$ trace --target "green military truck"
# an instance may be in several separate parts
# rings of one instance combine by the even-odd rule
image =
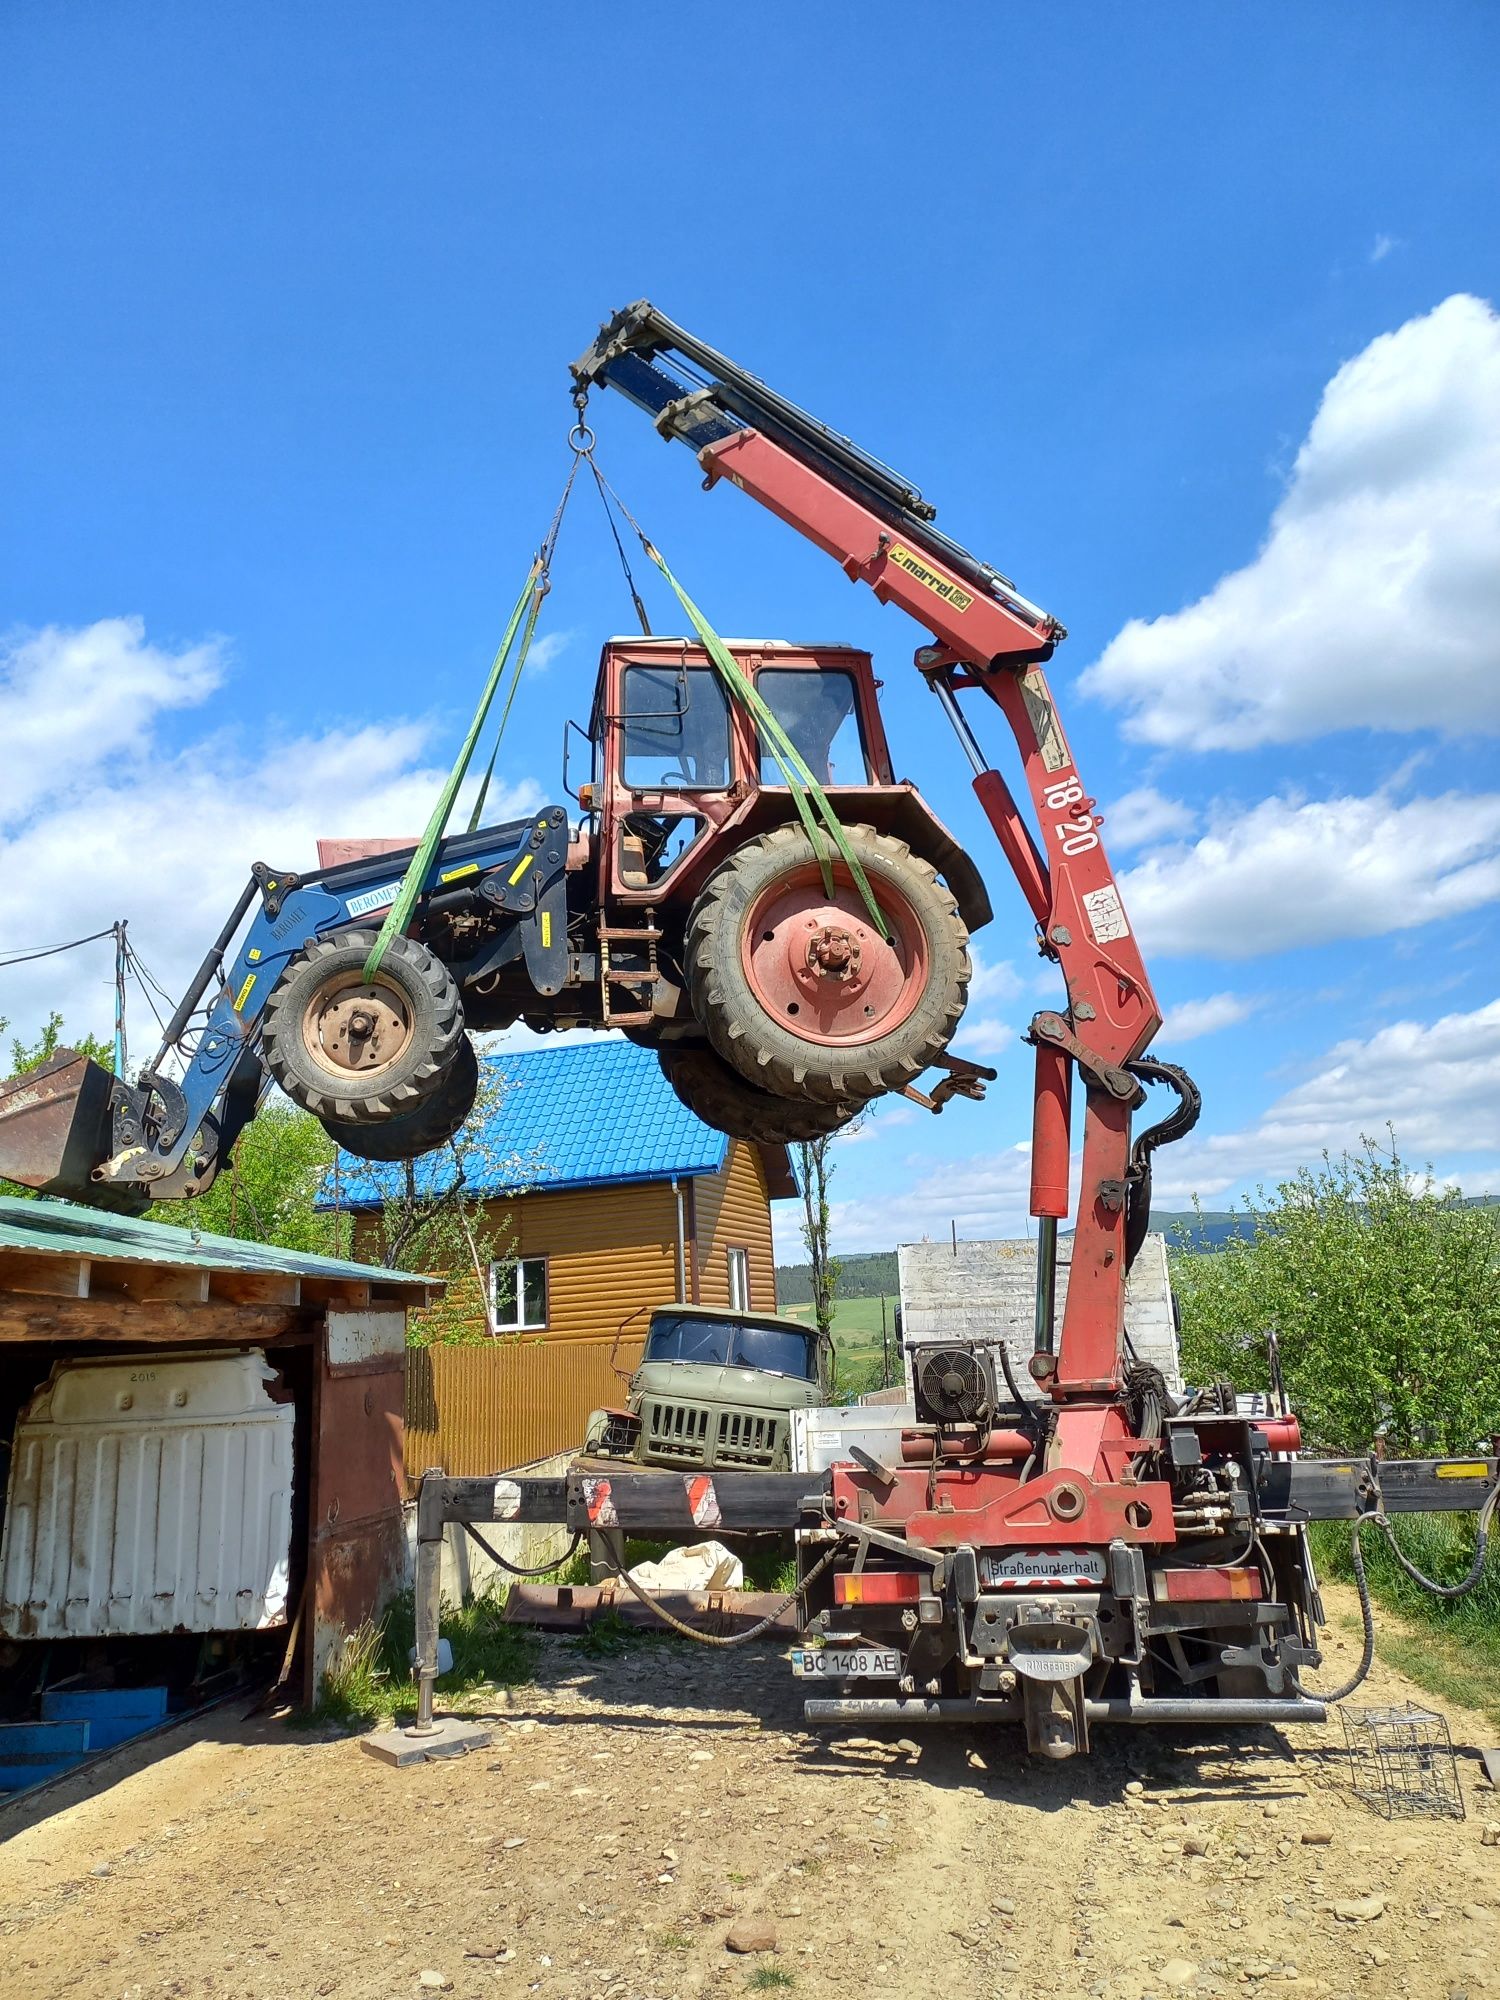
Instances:
[[[626,1407],[593,1412],[584,1444],[585,1455],[680,1469],[791,1470],[791,1412],[827,1403],[829,1388],[828,1346],[815,1329],[784,1316],[674,1304],[658,1307],[652,1314],[640,1364],[630,1379]]]

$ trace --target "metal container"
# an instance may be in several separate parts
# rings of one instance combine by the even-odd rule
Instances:
[[[29,1639],[257,1629],[286,1622],[290,1547],[294,1409],[268,1393],[277,1376],[261,1350],[175,1353],[159,1350],[143,1355],[60,1361],[19,1417],[14,1438],[0,1556],[0,1635]]]

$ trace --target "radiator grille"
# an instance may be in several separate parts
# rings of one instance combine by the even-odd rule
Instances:
[[[652,1401],[646,1405],[648,1450],[661,1456],[699,1463],[706,1459],[711,1415],[707,1408],[683,1403]]]
[[[779,1442],[777,1421],[773,1416],[743,1412],[724,1412],[719,1417],[716,1462],[727,1465],[770,1466],[774,1462]]]

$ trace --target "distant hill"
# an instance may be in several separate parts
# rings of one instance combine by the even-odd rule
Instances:
[[[846,1256],[840,1259],[838,1294],[846,1299],[886,1296],[896,1298],[899,1292],[897,1257],[894,1251]],[[783,1309],[812,1302],[811,1267],[805,1263],[776,1267],[777,1300]]]
[[[1254,1219],[1242,1211],[1164,1211],[1153,1209],[1150,1227],[1166,1236],[1169,1251],[1212,1251],[1235,1239],[1251,1240],[1254,1234]]]

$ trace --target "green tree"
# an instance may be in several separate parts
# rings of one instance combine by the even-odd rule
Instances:
[[[830,1394],[836,1389],[837,1356],[833,1343],[833,1326],[841,1263],[831,1254],[828,1186],[835,1168],[829,1154],[831,1134],[811,1141],[797,1143],[797,1151],[803,1210],[801,1233],[809,1256],[811,1296],[820,1343],[830,1360]]]
[[[315,1204],[338,1150],[317,1119],[282,1099],[273,1098],[239,1135],[230,1162],[206,1192],[186,1202],[162,1202],[151,1207],[151,1220],[312,1254],[351,1255],[349,1215],[317,1210]]]
[[[1360,1151],[1323,1159],[1245,1205],[1254,1233],[1215,1252],[1180,1255],[1174,1261],[1174,1282],[1182,1318],[1183,1371],[1192,1382],[1228,1378],[1242,1389],[1268,1387],[1266,1335],[1277,1335],[1282,1366],[1310,1450],[1364,1452],[1380,1437],[1393,1457],[1471,1450],[1477,1439],[1500,1428],[1500,1209],[1469,1202],[1405,1166],[1392,1141],[1389,1150],[1366,1138]]]

